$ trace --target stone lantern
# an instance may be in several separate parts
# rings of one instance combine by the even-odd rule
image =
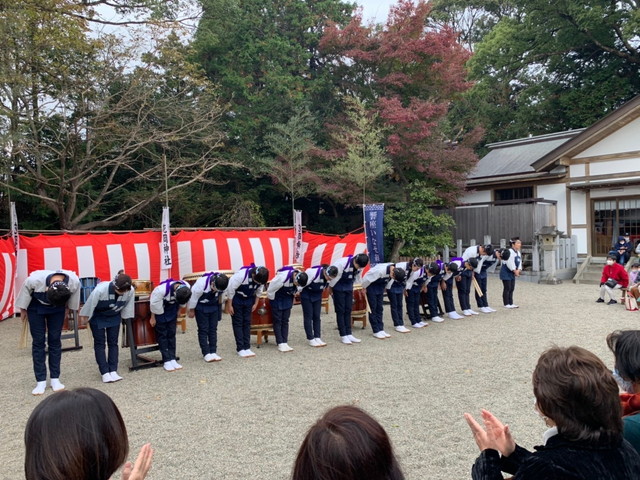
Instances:
[[[563,282],[555,276],[555,274],[557,261],[558,239],[564,232],[559,231],[555,226],[544,226],[535,233],[538,237],[540,241],[540,245],[543,252],[543,264],[546,275],[539,280],[539,283],[550,284],[558,284]]]

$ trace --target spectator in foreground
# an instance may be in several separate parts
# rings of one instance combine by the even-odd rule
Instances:
[[[389,438],[383,427],[372,417],[361,409],[354,406],[345,405],[334,407],[323,415],[309,430],[301,446],[296,459],[292,476],[293,480],[403,480],[404,476],[396,458]]]
[[[467,412],[464,416],[473,433],[481,452],[472,469],[472,479],[477,480],[502,479],[501,471],[513,474],[514,480],[569,479],[618,480],[640,478],[640,456],[623,437],[622,412],[618,395],[618,386],[612,374],[596,355],[580,347],[573,346],[566,348],[553,347],[542,354],[532,376],[533,390],[536,401],[536,408],[549,428],[544,435],[545,444],[536,448],[537,452],[529,452],[515,443],[508,426],[504,425],[488,411],[482,410],[484,428]]]
[[[640,330],[626,330],[624,331],[615,331],[607,336],[607,345],[613,353],[615,358],[615,372],[623,381],[621,387],[624,391],[620,396],[623,418],[624,438],[630,442],[636,450],[640,453]]]
[[[101,391],[90,388],[80,388],[55,393],[44,400],[34,409],[27,423],[25,434],[25,475],[27,480],[108,480],[118,468],[124,464],[129,452],[129,445],[127,433],[121,414],[111,398]],[[122,470],[122,480],[143,480],[151,467],[153,452],[149,443],[142,448],[134,465],[127,461]]]

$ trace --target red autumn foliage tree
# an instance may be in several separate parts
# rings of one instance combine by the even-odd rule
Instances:
[[[405,191],[403,200],[408,201],[407,187],[416,181],[425,180],[434,187],[444,204],[454,204],[464,187],[466,176],[478,160],[472,149],[481,136],[479,129],[454,127],[445,122],[450,102],[471,86],[466,80],[465,64],[471,54],[457,42],[457,33],[448,28],[429,28],[431,6],[424,1],[399,0],[398,4],[392,7],[385,26],[363,25],[361,15],[356,15],[345,28],[332,24],[326,31],[320,44],[322,51],[330,56],[335,78],[340,79],[338,87],[343,93],[357,96],[374,109],[387,130],[386,149],[393,163],[392,179]]]

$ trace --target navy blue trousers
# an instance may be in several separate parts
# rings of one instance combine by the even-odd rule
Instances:
[[[395,293],[388,289],[387,293],[390,304],[391,315],[394,326],[400,326],[404,325],[403,312],[403,291],[398,292],[400,293]]]
[[[469,296],[470,296],[471,279],[468,277],[462,276],[460,280],[457,285],[458,293],[458,298],[462,311],[471,309]]]
[[[477,305],[480,308],[484,307],[488,307],[487,288],[487,277],[476,276],[477,281],[484,296],[480,297],[476,291],[475,293],[475,297]]]
[[[214,310],[210,312],[206,312],[201,309],[195,308],[195,317],[198,329],[198,340],[202,355],[204,356],[211,353],[216,353],[217,349],[217,330],[219,321],[220,321],[222,312],[220,308]]]
[[[336,319],[340,337],[352,334],[351,314],[353,305],[353,290],[339,291],[334,289],[333,294],[334,307],[336,314]]]
[[[303,323],[307,339],[311,340],[315,338],[321,338],[321,315],[322,297],[313,298],[303,294],[301,294],[301,303],[303,314]]]
[[[420,288],[414,288],[412,287],[409,291],[406,299],[407,305],[407,312],[412,325],[419,323],[421,321],[419,307],[420,309]]]
[[[156,337],[162,357],[162,362],[167,362],[172,360],[176,360],[176,334],[177,324],[176,320],[167,322],[156,323],[155,328]]]
[[[369,314],[369,321],[374,334],[384,329],[383,324],[383,303],[384,293],[372,293],[367,290],[366,295],[369,303],[369,307],[371,311]]]
[[[439,315],[439,304],[437,296],[438,289],[437,286],[434,288],[427,288],[427,302],[429,311],[432,318]]]
[[[446,313],[449,313],[455,311],[455,306],[453,292],[453,285],[447,284],[447,290],[442,290],[442,294]]]
[[[278,309],[272,308],[273,328],[276,339],[276,344],[287,343],[288,339],[289,327],[289,323],[291,308],[287,309]]]
[[[32,307],[27,308],[27,313],[31,335],[33,340],[32,345],[32,352],[34,372],[37,382],[46,381],[47,377],[45,342],[45,336],[48,349],[50,378],[60,378],[60,364],[62,351],[61,340],[62,327],[64,322],[65,308],[47,307],[40,306]]]
[[[253,303],[241,302],[232,302],[234,313],[232,316],[232,324],[236,345],[236,350],[238,351],[250,349],[251,326],[251,316],[253,305]]]
[[[94,343],[94,355],[101,374],[117,371],[119,358],[119,353],[118,342],[120,325],[105,328],[95,327],[93,322],[89,322],[93,337]],[[105,352],[108,345],[108,358]]]

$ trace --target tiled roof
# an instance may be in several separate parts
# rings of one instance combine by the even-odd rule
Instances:
[[[468,177],[469,180],[490,177],[531,173],[535,171],[532,164],[584,131],[584,128],[562,132],[490,144],[486,146],[491,149],[489,153],[481,159]]]

